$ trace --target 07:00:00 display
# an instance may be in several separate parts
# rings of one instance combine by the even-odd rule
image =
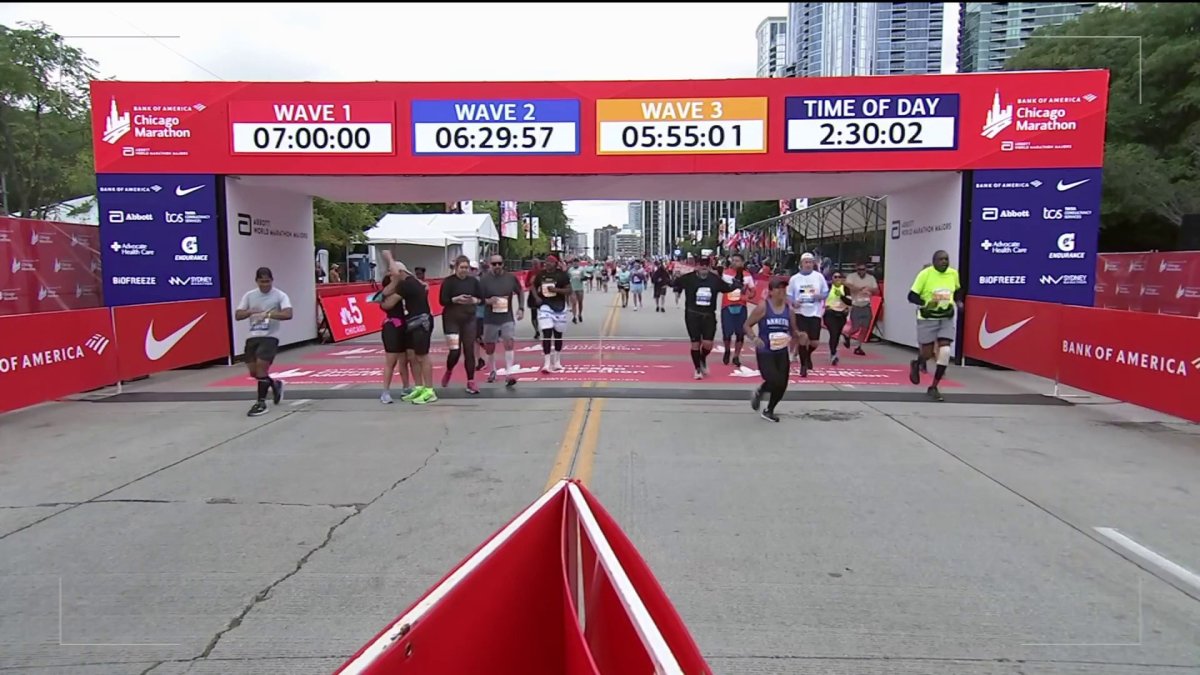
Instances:
[[[254,130],[252,139],[256,148],[262,150],[283,148],[286,142],[288,148],[311,149],[368,149],[371,145],[371,130],[363,127],[354,128],[344,127],[332,131],[319,127],[312,128],[300,127],[292,131],[282,127],[259,127]],[[272,131],[276,136],[272,145]]]

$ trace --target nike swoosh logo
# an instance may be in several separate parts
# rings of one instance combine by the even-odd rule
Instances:
[[[186,189],[181,186],[176,186],[175,194],[180,197],[186,196],[201,189],[206,186],[202,185],[201,185]]]
[[[1057,190],[1061,192],[1069,190],[1084,184],[1090,181],[1090,179],[1085,179],[1083,180],[1067,184],[1060,180],[1057,185]]]
[[[1013,334],[1035,317],[1030,317],[1011,325],[993,332],[988,330],[986,326],[987,322],[987,316],[986,312],[981,322],[978,336],[980,345],[982,349],[987,350],[992,348]]]
[[[145,354],[149,360],[156,361],[162,358],[201,321],[206,317],[207,313],[204,313],[165,338],[161,340],[154,338],[154,321],[150,321],[145,340]]]

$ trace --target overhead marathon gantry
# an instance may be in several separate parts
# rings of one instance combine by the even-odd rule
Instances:
[[[661,81],[434,83],[149,83],[96,81],[92,86],[106,297],[114,305],[240,295],[251,287],[256,266],[274,266],[278,284],[298,295],[314,291],[311,196],[350,202],[601,199],[668,199],[739,200],[856,194],[889,195],[885,276],[904,278],[916,273],[934,249],[946,248],[969,274],[971,294],[1091,305],[1108,83],[1106,70],[882,77]],[[284,344],[315,337],[315,326],[300,310],[281,336]],[[912,344],[911,322],[884,327],[885,338]]]

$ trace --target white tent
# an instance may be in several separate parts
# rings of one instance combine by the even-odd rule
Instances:
[[[463,239],[447,234],[443,229],[430,224],[439,214],[387,214],[374,227],[365,234],[371,258],[376,262],[377,279],[381,279],[386,270],[381,256],[382,250],[390,250],[394,258],[412,269],[424,266],[430,279],[447,275],[452,259],[463,254]]]
[[[431,224],[446,234],[462,240],[463,244],[463,254],[477,264],[481,264],[478,258],[489,248],[487,244],[496,245],[499,241],[499,233],[490,214],[440,214],[434,215]]]

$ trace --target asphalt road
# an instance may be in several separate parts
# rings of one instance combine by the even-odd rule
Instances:
[[[563,388],[522,382],[523,396],[448,397],[432,406],[379,405],[373,385],[302,393],[262,418],[246,418],[246,392],[195,385],[229,374],[200,371],[166,374],[126,388],[126,396],[57,403],[0,417],[0,673],[79,675],[329,673],[558,477],[570,473],[589,486],[639,547],[717,673],[1032,675],[1051,674],[1152,675],[1200,672],[1200,589],[1185,574],[1200,568],[1200,431],[1149,412],[1096,399],[1043,400],[1046,384],[1012,374],[955,369],[964,394],[993,394],[991,402],[880,400],[868,388],[814,387],[780,407],[781,424],[764,423],[745,402],[751,383],[723,387],[731,400],[705,399],[713,384],[643,385],[653,396],[595,381]],[[682,338],[680,309],[663,314],[612,309],[612,297],[595,295],[574,337]],[[903,350],[874,346],[890,362],[903,361]],[[685,348],[656,360],[688,359]]]

